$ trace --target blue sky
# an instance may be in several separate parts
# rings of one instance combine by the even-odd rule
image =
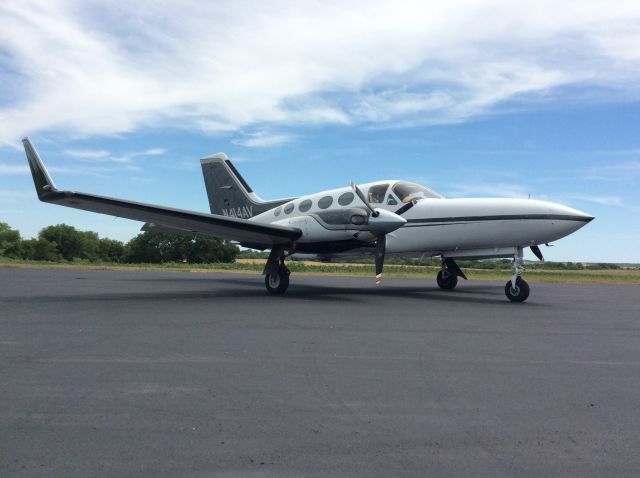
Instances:
[[[543,251],[550,260],[640,262],[640,6],[635,2],[552,2],[452,2],[432,7],[418,2],[220,2],[205,7],[198,2],[93,2],[53,1],[45,3],[9,0],[0,4],[0,218],[30,237],[47,225],[63,222],[125,241],[137,233],[141,224],[37,202],[19,138],[29,134],[60,187],[197,210],[208,210],[198,159],[213,152],[226,151],[256,192],[266,199],[296,195],[384,178],[401,178],[423,183],[449,197],[532,197],[564,203],[596,216],[595,222]]]

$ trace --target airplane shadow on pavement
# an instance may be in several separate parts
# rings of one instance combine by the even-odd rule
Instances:
[[[193,278],[178,278],[174,279],[165,277],[145,280],[182,283],[186,280],[200,283],[205,282],[212,285],[210,290],[166,292],[158,295],[160,299],[193,298],[265,298],[275,300],[310,300],[334,302],[347,301],[363,301],[378,297],[398,298],[448,302],[537,306],[544,305],[532,303],[513,304],[504,297],[502,283],[462,283],[455,291],[443,291],[436,286],[435,281],[425,281],[424,286],[400,286],[392,280],[381,286],[369,285],[363,281],[356,287],[320,284],[298,283],[293,279],[286,293],[282,295],[271,295],[266,291],[262,277],[239,276],[220,278],[203,277]],[[220,284],[224,286],[219,288],[215,285]]]
[[[296,283],[294,279],[284,295],[271,295],[266,291],[262,277],[244,276],[219,278],[205,277],[165,277],[152,277],[119,279],[119,283],[127,282],[161,284],[161,287],[146,287],[141,290],[131,287],[118,290],[120,287],[97,291],[91,288],[87,290],[75,289],[71,284],[63,294],[29,294],[2,298],[2,302],[8,303],[26,301],[34,303],[43,302],[55,303],[60,302],[129,301],[133,302],[153,300],[158,302],[187,300],[191,301],[198,300],[205,302],[223,299],[246,299],[261,301],[266,304],[301,300],[323,302],[358,302],[370,304],[379,298],[446,302],[450,303],[537,307],[544,306],[543,303],[527,302],[520,304],[511,303],[504,296],[502,283],[462,283],[453,291],[441,291],[433,281],[425,281],[424,286],[400,285],[398,280],[391,279],[385,285],[377,286],[361,281],[354,285],[348,285],[343,282],[338,285],[327,285],[327,280],[332,278],[321,277],[317,284],[312,283],[307,275],[304,283]],[[75,277],[85,284],[87,279],[83,277]],[[237,301],[240,308],[243,302]]]

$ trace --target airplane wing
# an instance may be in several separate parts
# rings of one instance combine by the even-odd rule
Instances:
[[[255,248],[271,248],[275,245],[287,244],[298,239],[302,233],[298,228],[272,225],[236,218],[165,207],[72,191],[58,190],[54,184],[34,147],[28,138],[24,138],[23,143],[38,196],[41,201],[83,210],[152,223],[159,229],[169,230],[173,229],[231,240],[250,245]]]

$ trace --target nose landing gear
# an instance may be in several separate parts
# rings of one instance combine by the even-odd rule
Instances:
[[[523,253],[523,248],[517,246],[512,265],[512,279],[505,284],[505,294],[510,301],[517,302],[523,302],[528,298],[530,291],[528,283],[520,277],[524,271],[523,262],[524,264]]]
[[[522,278],[518,277],[515,282],[515,286],[513,286],[511,281],[508,281],[505,286],[505,294],[510,301],[517,302],[523,302],[528,298],[530,290],[528,283],[524,280]]]

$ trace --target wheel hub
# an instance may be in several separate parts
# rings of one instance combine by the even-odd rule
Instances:
[[[270,275],[269,278],[269,285],[274,288],[276,288],[279,286],[280,282],[280,278],[279,274],[275,274],[277,275]]]

